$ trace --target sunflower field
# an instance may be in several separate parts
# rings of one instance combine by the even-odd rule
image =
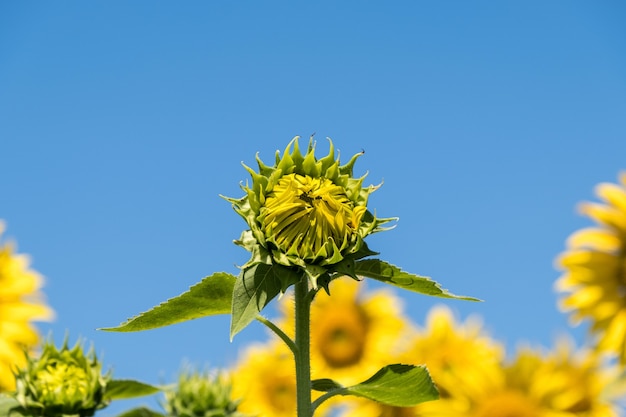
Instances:
[[[60,347],[40,336],[34,322],[54,320],[54,313],[42,293],[43,277],[31,268],[28,256],[18,253],[13,242],[0,242],[0,417],[89,417],[100,413],[114,400],[159,394],[161,408],[133,407],[118,417],[449,417],[620,417],[626,389],[626,173],[620,175],[618,183],[598,184],[596,192],[601,202],[581,204],[579,211],[597,224],[571,234],[555,263],[562,274],[554,284],[560,309],[570,316],[572,325],[588,322],[590,331],[580,347],[565,335],[548,348],[522,345],[512,352],[489,333],[487,324],[476,315],[460,319],[449,306],[446,300],[481,302],[472,296],[456,296],[428,277],[410,273],[385,261],[365,243],[367,236],[393,228],[394,218],[379,218],[368,205],[369,197],[380,185],[364,185],[365,177],[353,177],[353,168],[361,152],[342,165],[331,140],[328,155],[318,158],[313,137],[305,148],[296,136],[269,166],[257,157],[257,169],[243,165],[252,179],[242,185],[243,198],[224,197],[247,226],[235,243],[251,254],[237,275],[215,271],[185,292],[116,326],[100,329],[115,332],[143,331],[208,316],[227,314],[231,315],[230,339],[255,320],[267,327],[268,337],[247,347],[230,367],[219,369],[186,367],[174,382],[157,386],[130,379],[116,379],[106,370],[92,347],[86,350],[82,340],[70,345],[68,336]],[[402,291],[410,291],[442,299],[424,318],[409,317],[403,309]],[[269,303],[276,305],[277,318],[262,314]]]

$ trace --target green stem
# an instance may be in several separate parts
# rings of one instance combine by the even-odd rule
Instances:
[[[297,348],[293,340],[292,340],[279,328],[272,322],[261,315],[257,315],[255,320],[257,320],[265,325],[272,331],[280,338],[281,338],[293,353],[295,356],[296,354]]]
[[[308,277],[304,276],[295,285],[295,343],[297,347],[295,354],[296,377],[297,391],[297,417],[312,417],[313,413],[311,401],[310,351],[310,309],[311,299],[309,296],[309,286]]]
[[[322,403],[332,397],[338,395],[346,395],[347,390],[345,389],[347,388],[340,388],[327,392],[322,395],[314,401],[312,405],[313,411],[315,411],[321,404]]]

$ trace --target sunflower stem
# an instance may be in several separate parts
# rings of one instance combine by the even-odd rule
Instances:
[[[297,347],[295,354],[296,377],[297,393],[297,417],[312,417],[313,413],[311,398],[310,352],[310,310],[311,298],[308,296],[309,292],[309,279],[304,275],[295,286],[295,343]]]

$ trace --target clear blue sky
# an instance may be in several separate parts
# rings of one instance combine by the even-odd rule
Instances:
[[[570,332],[581,342],[584,332],[568,330],[566,317],[558,312],[552,284],[559,275],[552,263],[570,232],[591,223],[576,213],[575,204],[593,198],[593,185],[614,180],[626,166],[626,7],[622,1],[507,2],[251,2],[160,1],[106,2],[1,2],[0,11],[0,213],[20,250],[33,256],[33,267],[47,277],[45,292],[57,315],[56,322],[39,327],[60,341],[68,331],[72,341],[79,336],[93,342],[117,378],[131,377],[154,383],[172,381],[184,360],[200,365],[228,366],[247,343],[266,340],[266,331],[257,323],[228,342],[228,317],[209,318],[143,333],[123,334],[99,332],[94,329],[114,325],[179,293],[214,271],[238,272],[235,265],[245,263],[249,254],[231,243],[246,225],[217,194],[240,196],[239,182],[249,178],[239,162],[253,163],[257,150],[266,162],[294,136],[316,133],[320,155],[327,151],[326,137],[332,137],[344,158],[365,149],[355,173],[369,172],[368,182],[385,184],[369,201],[380,216],[400,216],[397,229],[370,238],[370,247],[410,272],[431,276],[453,292],[483,298],[485,303],[444,301],[462,316],[479,313],[495,336],[512,348],[522,341],[548,346],[558,334]],[[402,293],[407,312],[418,324],[436,300],[414,294]],[[100,413],[106,417],[133,405],[127,401]],[[142,401],[156,408],[154,399]]]

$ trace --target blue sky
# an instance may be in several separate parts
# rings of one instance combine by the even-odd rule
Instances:
[[[513,348],[521,342],[549,346],[558,334],[568,333],[581,342],[585,329],[571,330],[556,306],[554,261],[570,232],[592,223],[575,213],[577,202],[593,199],[594,184],[614,181],[626,163],[626,7],[620,1],[434,2],[162,2],[2,2],[0,8],[0,214],[20,251],[31,254],[34,268],[46,276],[45,294],[58,315],[56,321],[39,327],[60,341],[66,333],[92,342],[116,375],[156,383],[172,381],[184,360],[198,365],[229,366],[248,343],[266,340],[266,331],[256,322],[229,343],[227,317],[215,317],[142,333],[118,334],[94,330],[116,324],[177,294],[214,271],[236,272],[249,255],[231,243],[246,225],[217,194],[240,196],[239,182],[249,178],[240,161],[253,164],[256,151],[267,162],[297,134],[307,138],[315,131],[320,155],[327,153],[326,137],[332,137],[344,160],[363,149],[355,174],[368,173],[369,183],[385,183],[370,199],[370,207],[383,217],[399,216],[396,230],[371,237],[370,244],[385,259],[412,272],[430,276],[452,291],[485,299],[483,303],[444,301],[462,317],[479,313],[494,336]],[[442,301],[400,291],[410,319],[420,324],[431,306]],[[123,402],[100,413],[111,416],[135,403]],[[153,398],[141,402],[156,407]]]

